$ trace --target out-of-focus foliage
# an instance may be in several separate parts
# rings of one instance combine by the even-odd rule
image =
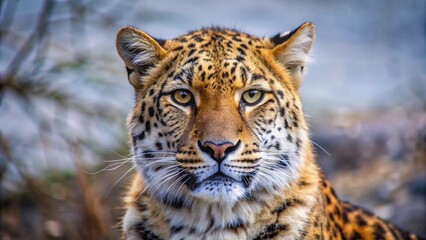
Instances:
[[[107,196],[106,192],[115,182],[104,180],[105,173],[89,174],[82,168],[99,165],[102,158],[109,157],[121,158],[120,153],[126,154],[124,118],[129,107],[129,94],[125,92],[124,81],[117,81],[109,76],[115,69],[104,63],[115,53],[113,49],[104,56],[90,47],[95,44],[86,31],[100,26],[89,22],[93,18],[101,18],[96,24],[103,24],[114,15],[107,10],[101,13],[92,11],[99,3],[86,3],[82,1],[12,1],[1,1],[0,50],[1,59],[0,94],[0,137],[1,219],[2,239],[19,239],[55,237],[74,239],[117,239],[117,231],[111,231],[117,221],[119,202],[117,196]],[[105,201],[115,204],[106,207]],[[119,194],[116,188],[110,193]],[[121,66],[115,62],[116,68]],[[97,57],[103,60],[98,62]]]
[[[314,54],[317,63],[312,65],[302,88],[305,110],[311,124],[320,164],[344,198],[363,205],[407,229],[425,234],[425,207],[426,72],[426,38],[424,24],[426,5],[424,1],[400,1],[394,0],[341,2],[336,0],[287,2],[283,1],[185,1],[75,0],[2,0],[0,7],[0,239],[117,239],[119,234],[117,226],[122,212],[120,200],[128,177],[132,172],[126,141],[125,117],[131,107],[133,98],[132,90],[126,79],[125,70],[114,49],[115,33],[121,25],[130,24],[142,28],[157,37],[170,38],[189,30],[212,24],[238,28],[260,36],[288,30],[307,20],[313,21],[317,25],[318,33]]]

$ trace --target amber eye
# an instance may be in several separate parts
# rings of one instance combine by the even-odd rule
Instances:
[[[182,89],[181,89],[174,91],[171,96],[172,96],[172,100],[178,104],[185,106],[189,105],[193,101],[193,97],[190,91]]]
[[[257,104],[263,99],[264,93],[263,91],[257,90],[249,90],[245,92],[244,92],[242,96],[242,100],[245,105],[247,105],[252,106]]]

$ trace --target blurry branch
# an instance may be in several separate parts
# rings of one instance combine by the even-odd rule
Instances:
[[[87,175],[83,174],[83,168],[81,167],[82,161],[82,154],[78,146],[79,145],[72,145],[71,144],[72,148],[70,152],[74,153],[75,163],[77,170],[77,178],[78,182],[81,187],[81,195],[80,199],[81,203],[79,206],[80,216],[84,239],[98,239],[100,238],[107,239],[107,227],[105,223],[105,219],[107,214],[103,212],[99,204],[99,199],[90,183],[89,183]]]
[[[0,18],[0,45],[4,36],[9,33],[9,29],[13,22],[14,17],[18,2],[18,0],[15,1],[1,1],[0,4],[0,10],[5,13],[4,14],[2,18]]]
[[[418,100],[420,104],[422,104],[423,109],[426,111],[426,88],[425,79],[426,75],[424,75],[416,78],[410,79],[409,84],[410,89],[413,94]]]
[[[75,110],[82,114],[86,115],[87,117],[96,116],[110,119],[111,115],[106,106],[97,106],[94,109],[93,106],[86,104],[82,102],[74,101],[73,97],[68,95],[67,93],[60,90],[49,90],[50,86],[50,82],[40,82],[30,78],[18,77],[19,81],[14,81],[6,79],[6,81],[0,85],[0,91],[5,90],[16,93],[24,102],[22,106],[28,105],[32,106],[32,99],[37,98],[43,98],[51,101],[67,110]],[[37,115],[31,115],[32,118]]]
[[[41,229],[46,221],[54,221],[63,227],[61,235],[67,239],[111,239],[115,237],[107,227],[111,220],[110,214],[100,203],[96,192],[88,176],[83,173],[84,152],[88,147],[84,139],[77,135],[69,136],[62,132],[67,126],[55,128],[44,113],[41,105],[35,100],[42,99],[58,107],[62,113],[73,112],[88,120],[94,119],[111,120],[114,113],[106,104],[97,104],[78,101],[69,89],[56,87],[48,73],[64,73],[74,71],[86,63],[87,53],[75,40],[72,46],[60,46],[68,50],[72,50],[76,56],[72,61],[59,63],[56,61],[46,69],[41,72],[41,66],[45,64],[47,53],[54,44],[47,41],[55,32],[48,30],[53,29],[58,20],[55,16],[55,9],[60,3],[54,0],[44,0],[40,9],[37,13],[35,23],[29,22],[30,30],[26,38],[11,26],[14,21],[27,24],[28,20],[19,18],[18,0],[0,1],[1,14],[0,21],[0,47],[5,47],[3,43],[7,40],[12,43],[8,51],[12,50],[13,54],[10,59],[2,59],[5,67],[0,74],[0,109],[6,98],[4,93],[11,93],[13,99],[33,123],[38,131],[34,139],[13,139],[20,136],[8,136],[2,133],[0,127],[0,181],[2,185],[0,191],[4,191],[3,182],[11,171],[15,181],[18,181],[20,195],[12,201],[17,202],[15,210],[9,209],[18,223],[15,230],[8,229],[12,240],[27,235],[37,239],[55,236],[50,234],[47,229],[42,237],[43,230],[35,231],[34,229]],[[42,178],[35,177],[30,174],[27,163],[33,156],[19,151],[19,144],[37,142],[41,144],[46,159],[51,157],[48,150],[59,147],[54,143],[58,139],[62,139],[66,146],[65,153],[69,154],[75,165],[76,171],[69,182],[58,180],[48,183]],[[80,38],[85,27],[87,7],[86,1],[78,0],[67,0],[68,11],[72,14],[65,19],[70,21],[73,39]],[[25,219],[21,217],[20,201],[25,197],[29,198],[37,210],[37,218]],[[56,197],[55,184],[59,186],[67,194],[61,198]],[[4,219],[3,202],[0,208],[0,227],[4,227],[2,223]],[[27,233],[22,233],[18,230],[28,225],[29,220],[30,228]],[[59,177],[63,174],[52,168],[49,173]],[[2,193],[0,192],[0,201],[10,201]],[[34,222],[34,219],[44,220]],[[80,126],[84,128],[89,126]]]
[[[7,169],[7,160],[11,158],[11,148],[9,142],[0,132],[0,183],[3,182],[4,176]],[[3,190],[1,189],[0,189],[1,192]]]
[[[42,7],[36,26],[33,31],[29,36],[26,41],[20,49],[16,52],[15,56],[9,64],[4,74],[4,79],[14,80],[14,76],[17,72],[22,63],[25,61],[36,43],[41,41],[45,34],[47,30],[48,26],[48,21],[53,8],[54,0],[45,0]]]

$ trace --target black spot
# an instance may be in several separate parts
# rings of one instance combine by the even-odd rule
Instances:
[[[200,80],[203,81],[205,81],[206,74],[207,73],[203,71],[200,76]]]
[[[299,230],[300,234],[300,237],[297,239],[306,239],[307,233],[308,235],[307,228],[308,226],[309,228],[309,224],[305,226],[303,230]]]
[[[293,126],[296,128],[298,128],[299,124],[298,126],[298,122],[294,121],[293,122]]]
[[[277,93],[282,100],[284,98],[284,94],[283,91],[279,90],[278,89]]]
[[[349,223],[349,218],[347,213],[343,213],[342,218],[344,223]]]
[[[328,215],[328,218],[332,221],[330,222],[335,222],[335,219],[333,214],[329,212],[327,215]]]
[[[146,104],[144,103],[143,103],[141,109],[141,111],[143,114],[146,108]]]
[[[144,122],[144,118],[141,114],[138,119],[141,124],[145,123]]]
[[[171,51],[178,51],[183,49],[183,46],[179,46],[175,48]]]
[[[341,216],[342,214],[342,213],[339,207],[337,206],[335,206],[334,212],[337,216]]]
[[[140,204],[136,204],[137,208],[139,212],[144,212],[148,209],[146,204],[142,202],[138,203]]]
[[[281,149],[280,144],[279,142],[276,142],[274,147],[278,150],[280,150]]]
[[[360,214],[359,213],[356,217],[356,219],[357,225],[362,226],[360,227],[367,226],[367,223],[363,216]]]
[[[199,42],[203,41],[203,38],[202,38],[198,36],[193,39],[197,42]]]
[[[350,240],[358,240],[363,239],[361,235],[355,230],[353,230],[352,234],[350,236]]]
[[[151,159],[155,156],[150,152],[152,151],[144,151],[143,157],[146,159]]]
[[[293,137],[289,134],[288,133],[287,138],[288,142],[292,142],[293,141]]]
[[[326,204],[329,205],[331,204],[331,200],[329,196],[328,195],[324,196],[326,197]]]
[[[152,118],[154,115],[154,108],[153,107],[149,107],[149,114]]]
[[[273,238],[281,232],[283,231],[287,231],[289,228],[290,227],[286,224],[274,223],[269,225],[264,229],[259,234],[255,236],[254,240],[262,240],[271,239]]]
[[[244,62],[245,60],[246,59],[242,56],[241,55],[237,56],[236,60],[240,62]]]
[[[223,72],[222,74],[222,78],[225,79],[229,76],[229,73],[227,72]]]
[[[173,71],[171,71],[168,75],[167,77],[169,78],[173,78],[171,77],[173,76],[175,72]]]
[[[211,44],[210,40],[209,42],[207,42],[201,45],[201,48],[205,48],[211,45]],[[200,50],[199,53],[201,53],[202,51],[206,51],[204,50]]]
[[[148,133],[151,129],[151,126],[150,121],[146,121],[145,125],[145,129]]]
[[[156,146],[158,150],[162,150],[163,148],[161,143],[160,142],[156,142]]]
[[[237,50],[242,56],[246,55],[245,51],[241,48],[237,48]]]
[[[180,232],[184,227],[182,226],[172,226],[170,230],[172,235]]]
[[[300,149],[301,145],[301,140],[302,139],[298,138],[296,140],[296,148],[299,149]]]
[[[384,237],[386,234],[386,232],[382,225],[378,223],[377,222],[374,226],[374,233],[375,239],[384,239]]]
[[[190,43],[188,46],[188,48],[194,48],[195,46],[195,44],[194,43]]]
[[[189,52],[187,57],[188,57],[192,56],[195,52],[196,50],[195,49],[191,49],[190,52]],[[188,61],[187,61],[184,65],[188,63]]]
[[[209,80],[215,75],[212,73],[208,75],[207,79]]]
[[[331,226],[329,222],[327,222],[326,225],[326,230],[329,231],[331,230]]]
[[[193,57],[187,60],[185,60],[187,61],[183,64],[186,65],[190,63],[192,64],[196,62],[196,61],[200,58],[196,56],[194,57]],[[189,72],[192,73],[193,69],[190,69]],[[190,51],[194,51],[196,50],[192,50]],[[193,75],[191,74],[190,74],[188,75]],[[190,56],[189,54],[188,57]],[[187,71],[188,73],[188,70]]]
[[[232,35],[232,38],[233,40],[238,42],[242,42],[242,40],[234,35],[233,37]]]
[[[292,207],[297,206],[304,205],[303,201],[299,199],[286,199],[280,206],[272,211],[271,214],[275,214],[279,215],[286,210]]]
[[[156,235],[150,231],[148,229],[144,221],[139,223],[134,225],[133,228],[135,228],[139,234],[139,235],[141,238],[142,239],[157,240],[161,240],[161,238],[160,238]]]
[[[251,80],[253,81],[260,80],[265,78],[265,76],[260,74],[252,74],[252,76]]]
[[[145,131],[142,131],[140,134],[133,137],[134,141],[134,145],[136,142],[136,141],[140,141],[145,139]]]
[[[285,119],[284,122],[284,128],[287,129],[289,128],[289,125],[287,119]]]
[[[311,185],[311,183],[304,180],[301,180],[299,183],[299,185],[305,187],[303,186],[307,186]]]
[[[178,38],[177,41],[182,42],[187,42],[188,40],[186,38],[182,37],[183,38]]]
[[[170,206],[177,209],[182,209],[180,208],[184,207],[184,204],[183,200],[177,197],[174,197],[166,196],[162,198],[161,201],[164,204]]]

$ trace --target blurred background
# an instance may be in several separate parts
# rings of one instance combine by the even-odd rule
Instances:
[[[123,213],[121,198],[133,171],[130,165],[125,118],[133,103],[133,91],[127,80],[125,68],[115,51],[115,34],[122,25],[133,25],[158,38],[173,38],[190,30],[213,25],[232,27],[260,36],[269,36],[295,28],[305,21],[312,21],[317,27],[317,38],[313,52],[315,63],[311,64],[301,90],[306,114],[317,150],[320,165],[332,182],[340,197],[363,206],[395,224],[422,235],[426,234],[426,0],[412,0],[341,1],[335,0],[311,1],[245,0],[187,1],[71,0],[0,0],[0,239],[117,239],[119,235],[118,223]]]

